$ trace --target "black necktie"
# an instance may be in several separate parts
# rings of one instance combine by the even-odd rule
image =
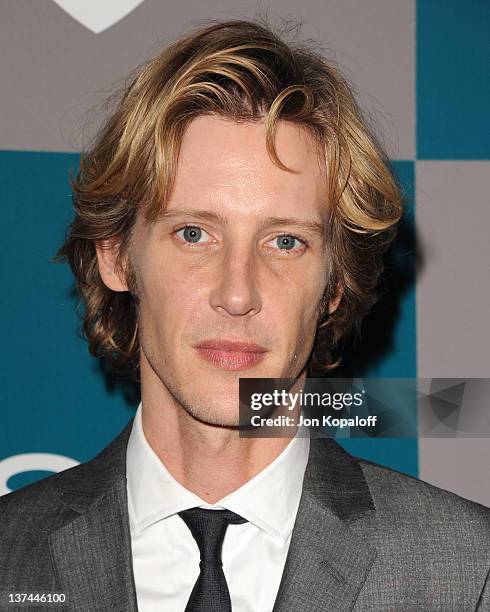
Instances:
[[[231,612],[231,602],[228,588],[222,567],[221,550],[223,541],[228,525],[247,522],[242,517],[228,510],[215,510],[199,508],[193,508],[179,513],[179,515],[188,526],[200,550],[200,573],[197,579],[184,612]]]

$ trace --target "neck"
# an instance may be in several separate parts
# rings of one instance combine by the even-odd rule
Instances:
[[[190,415],[171,395],[154,373],[142,367],[141,372],[142,423],[145,437],[153,450],[174,478],[186,488],[208,503],[215,503],[244,484],[264,469],[286,448],[296,431],[291,431],[287,437],[273,438],[240,438],[238,429],[207,424]]]

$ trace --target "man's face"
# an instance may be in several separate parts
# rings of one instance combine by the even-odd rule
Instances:
[[[312,347],[329,264],[323,230],[327,217],[325,179],[320,169],[311,136],[294,125],[281,121],[276,132],[276,148],[281,161],[299,173],[295,174],[279,169],[269,158],[265,144],[264,123],[237,123],[213,116],[202,116],[191,123],[184,137],[179,158],[174,191],[162,218],[148,225],[140,211],[136,224],[130,257],[140,301],[139,326],[141,349],[141,380],[152,379],[165,396],[173,397],[186,410],[200,420],[213,424],[234,425],[238,423],[238,377],[296,377],[303,371]],[[261,348],[227,345],[224,341],[253,344]]]

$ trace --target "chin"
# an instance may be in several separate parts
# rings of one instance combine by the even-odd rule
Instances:
[[[238,427],[239,423],[238,405],[235,407],[227,409],[216,409],[216,404],[214,404],[213,408],[208,411],[202,409],[202,407],[196,410],[192,407],[188,406],[187,411],[197,420],[205,424],[220,427]]]

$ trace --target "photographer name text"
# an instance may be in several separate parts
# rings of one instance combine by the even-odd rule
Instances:
[[[308,418],[301,414],[297,422],[295,416],[286,415],[282,415],[274,417],[262,417],[258,415],[253,415],[250,420],[252,427],[292,427],[296,426],[317,427],[334,427],[338,428],[353,427],[375,427],[378,419],[378,415],[371,415],[367,417],[361,417],[357,416],[350,418],[333,417],[332,415],[325,415],[321,418]]]

